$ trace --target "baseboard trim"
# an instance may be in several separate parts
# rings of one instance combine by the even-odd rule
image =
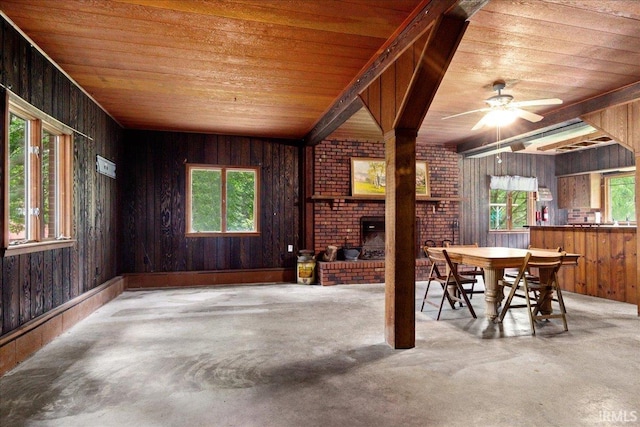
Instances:
[[[26,323],[17,329],[5,335],[0,338],[0,376],[12,369],[41,348],[102,306],[115,298],[125,290],[123,276],[118,276],[31,321]]]
[[[125,289],[148,289],[186,287],[226,285],[235,284],[294,283],[295,281],[295,270],[284,268],[270,268],[268,269],[232,270],[208,271],[155,272],[153,273],[130,273],[124,275],[125,285]]]

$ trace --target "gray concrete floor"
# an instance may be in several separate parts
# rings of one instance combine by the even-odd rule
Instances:
[[[484,318],[482,294],[472,300],[480,318],[473,320],[466,310],[445,309],[442,320],[435,322],[435,308],[428,305],[423,313],[418,311],[426,283],[417,283],[416,348],[408,350],[393,350],[384,343],[384,284],[325,287],[290,284],[125,292],[0,379],[0,426],[500,426],[579,426],[640,425],[640,321],[633,305],[565,293],[569,314],[569,332],[563,332],[560,321],[550,321],[538,330],[538,337],[531,337],[525,312],[508,314],[503,325],[492,324]]]

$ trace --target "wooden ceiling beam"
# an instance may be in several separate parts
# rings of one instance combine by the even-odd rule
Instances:
[[[303,139],[305,145],[316,145],[340,126],[356,111],[352,105],[359,98],[359,94],[363,91],[391,65],[396,61],[398,57],[429,29],[438,18],[444,14],[460,19],[467,19],[488,2],[488,0],[425,0],[417,9],[418,11],[410,22],[400,31],[396,37],[392,37],[381,50],[377,58],[373,59],[345,90]]]
[[[507,128],[501,128],[501,140],[512,138],[547,127],[575,119],[594,112],[640,99],[640,81],[580,102],[564,106],[546,114],[543,120],[537,123],[533,123],[522,120]],[[480,135],[458,141],[454,141],[449,144],[457,147],[457,152],[461,154],[473,150],[495,144],[495,130],[492,129]]]

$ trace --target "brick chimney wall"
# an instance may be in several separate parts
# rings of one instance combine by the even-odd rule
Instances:
[[[329,244],[341,247],[346,244],[354,246],[360,246],[360,218],[364,216],[385,216],[385,205],[383,200],[352,200],[340,197],[351,196],[351,157],[384,158],[384,144],[379,142],[363,142],[327,140],[315,146],[314,166],[315,170],[314,195],[335,195],[334,200],[316,200],[314,205],[315,229],[315,252],[324,251]],[[417,148],[417,159],[428,163],[432,197],[459,197],[459,178],[458,155],[453,151],[443,147],[420,145]],[[452,223],[459,218],[460,202],[454,201],[435,202],[416,201],[416,215],[419,219],[419,245],[423,244],[425,240],[431,239],[440,244],[443,239],[453,239]],[[455,241],[459,243],[459,230],[455,229]],[[417,255],[423,256],[420,250]]]

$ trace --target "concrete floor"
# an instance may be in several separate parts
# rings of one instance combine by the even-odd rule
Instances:
[[[0,426],[491,426],[577,426],[640,425],[640,321],[633,305],[565,293],[569,314],[569,332],[563,333],[560,321],[552,321],[540,328],[537,337],[531,337],[525,312],[507,315],[503,326],[489,323],[484,317],[482,295],[473,298],[479,317],[474,321],[465,310],[446,309],[440,322],[434,321],[436,309],[430,306],[416,316],[416,348],[408,350],[393,350],[384,343],[384,284],[325,287],[292,284],[127,292],[106,305],[0,379]],[[426,284],[417,283],[417,310]]]

